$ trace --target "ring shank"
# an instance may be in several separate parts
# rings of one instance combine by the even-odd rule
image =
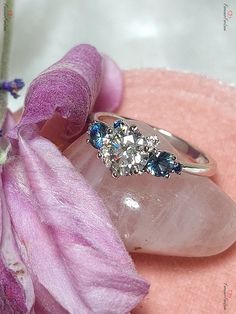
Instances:
[[[196,175],[205,176],[211,176],[215,174],[216,170],[216,163],[210,156],[206,154],[196,147],[190,144],[186,141],[179,137],[161,128],[150,126],[162,135],[179,153],[181,157],[180,161],[182,165],[182,171],[188,173]],[[112,122],[118,119],[123,119],[133,121],[135,122],[135,120],[129,118],[123,117],[118,116],[114,114],[105,112],[100,112],[91,114],[89,118],[90,122],[96,121],[100,121],[105,123]]]
[[[182,161],[183,167],[183,171],[188,173],[200,175],[205,176],[211,176],[215,174],[216,170],[216,162],[208,155],[203,152],[202,151],[181,138],[165,130],[160,128],[154,127],[157,131],[163,135],[176,150],[184,157]],[[189,162],[188,160],[189,158],[195,162]]]

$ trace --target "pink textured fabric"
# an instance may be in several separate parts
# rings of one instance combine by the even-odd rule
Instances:
[[[236,169],[236,104],[236,89],[206,78],[199,76],[168,71],[142,70],[125,72],[125,92],[123,104],[118,113],[122,115],[133,117],[164,128],[194,143],[211,154],[216,160],[218,164],[218,173],[213,180],[236,202],[236,193],[235,189],[236,179],[235,173]],[[132,314],[149,314],[166,313],[170,314],[201,313],[227,313],[234,314],[236,310],[236,247],[234,244],[230,249],[216,256],[204,258],[179,258],[133,254],[137,268],[151,284],[150,292],[143,302],[134,310]]]

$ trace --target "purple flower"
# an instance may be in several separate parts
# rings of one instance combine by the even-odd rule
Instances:
[[[17,98],[19,97],[18,93],[25,85],[23,81],[24,80],[19,79],[15,79],[12,81],[4,81],[0,82],[0,89],[4,90],[11,93],[10,94],[15,98]]]
[[[1,245],[0,268],[0,313],[7,313],[102,313],[128,313],[148,293],[148,284],[136,274],[132,261],[112,224],[106,207],[95,192],[62,154],[55,144],[58,133],[64,146],[68,144],[84,129],[88,113],[97,107],[103,110],[114,110],[120,102],[122,91],[122,79],[120,71],[111,60],[99,54],[96,49],[88,45],[79,45],[66,54],[62,59],[43,72],[34,80],[29,88],[22,117],[17,126],[11,130],[13,123],[9,114],[4,126],[12,146],[7,161],[1,168],[1,208],[0,223]]]

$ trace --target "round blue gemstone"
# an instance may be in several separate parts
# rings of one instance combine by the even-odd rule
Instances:
[[[107,125],[101,122],[96,122],[92,124],[89,129],[90,138],[89,140],[92,145],[93,146],[97,149],[100,149],[103,145],[103,140],[106,135],[107,135],[107,131],[108,127]]]
[[[115,129],[122,126],[124,124],[123,120],[119,119],[120,120],[116,120],[113,124],[113,125]]]
[[[179,173],[181,170],[181,164],[177,163],[176,163],[174,155],[167,152],[161,152],[157,157],[155,154],[151,154],[146,165],[146,170],[153,175],[156,176],[160,177],[160,176],[164,177],[169,175],[170,173],[174,171],[174,172]]]
[[[177,163],[174,165],[174,169],[173,169],[176,173],[180,173],[182,170],[182,164],[181,163]]]

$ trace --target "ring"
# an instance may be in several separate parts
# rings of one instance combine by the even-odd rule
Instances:
[[[146,173],[159,177],[169,178],[171,173],[181,174],[183,172],[195,175],[206,176],[211,176],[215,174],[216,170],[216,163],[212,158],[197,148],[186,141],[161,128],[154,127],[142,122],[128,118],[118,116],[114,114],[103,112],[99,112],[90,115],[89,118],[88,136],[87,143],[91,144],[98,152],[97,156],[101,159],[107,168],[109,168],[114,178],[122,176],[138,175]],[[168,149],[162,149],[163,145],[168,147]]]

